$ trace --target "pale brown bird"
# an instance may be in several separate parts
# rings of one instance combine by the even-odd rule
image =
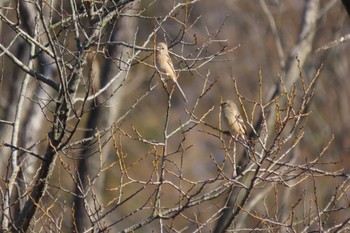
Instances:
[[[226,100],[225,102],[221,103],[222,111],[222,117],[223,121],[227,126],[231,135],[244,138],[244,136],[246,133],[246,128],[242,117],[235,103],[231,100]]]
[[[181,93],[181,94],[183,98],[186,103],[188,102],[186,96],[177,81],[177,78],[173,64],[168,52],[168,48],[166,44],[161,42],[157,44],[156,51],[156,67],[162,77],[162,79],[164,75],[171,79],[176,85]]]

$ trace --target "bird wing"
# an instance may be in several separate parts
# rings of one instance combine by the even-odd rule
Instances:
[[[169,66],[171,69],[175,77],[176,77],[176,75],[174,67],[171,59],[169,55],[170,54],[167,54],[166,59],[166,61],[165,61],[168,66],[169,64]],[[170,76],[172,75],[170,74],[169,74]]]
[[[246,132],[246,128],[245,123],[241,115],[237,115],[239,116],[236,116],[236,121],[240,124],[243,129],[244,133],[243,131],[244,135]]]

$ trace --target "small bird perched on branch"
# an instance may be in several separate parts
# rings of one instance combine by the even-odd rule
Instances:
[[[168,48],[166,44],[161,42],[157,44],[156,51],[156,67],[162,77],[164,75],[171,79],[176,85],[181,93],[181,94],[183,98],[186,103],[188,102],[186,96],[177,81],[177,78],[173,64],[168,52]]]
[[[229,129],[230,134],[236,137],[240,137],[244,138],[244,135],[246,135],[246,128],[242,117],[235,103],[231,100],[226,100],[225,102],[221,103],[222,113],[222,117],[223,121],[227,126],[228,130]]]

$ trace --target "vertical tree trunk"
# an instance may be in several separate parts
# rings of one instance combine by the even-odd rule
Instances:
[[[80,183],[75,190],[76,196],[74,201],[76,225],[78,232],[82,232],[90,226],[91,224],[85,205],[92,207],[92,201],[87,194],[80,191],[87,189],[87,177],[93,177],[99,172],[100,156],[97,154],[90,156],[95,151],[99,151],[95,142],[94,146],[85,146],[80,157],[88,157],[77,161],[78,165],[78,175]],[[118,79],[100,99],[110,98],[103,106],[98,103],[96,107],[92,110],[89,116],[86,127],[88,129],[83,138],[88,138],[92,136],[96,133],[96,129],[103,129],[113,124],[119,115],[119,105],[115,103],[122,103],[124,96],[124,90],[120,89],[110,97],[111,95],[121,84],[123,77]],[[136,28],[137,18],[124,18],[118,19],[117,25],[111,37],[111,41],[124,41],[131,44],[133,43],[134,35]],[[117,67],[112,60],[106,60],[104,64],[98,65],[92,70],[100,77],[95,77],[95,79],[100,80],[100,86],[102,87],[108,83],[110,79],[127,66],[127,64],[120,61],[121,67]],[[121,46],[110,46],[108,53],[112,58],[119,58],[123,61],[129,59],[128,55],[131,50],[132,49]],[[103,193],[106,188],[103,181],[105,179],[106,173],[102,173],[99,178],[101,181],[97,183],[95,190],[98,194],[98,196],[103,197]],[[114,148],[110,143],[102,148],[102,154],[101,158],[104,160],[108,158],[109,155]],[[104,105],[110,105],[115,106],[112,108],[106,107]]]

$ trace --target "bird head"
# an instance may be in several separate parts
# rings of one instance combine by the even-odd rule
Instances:
[[[223,102],[219,105],[224,109],[225,108],[237,108],[236,104],[231,100],[227,100]]]
[[[158,43],[156,49],[157,51],[162,52],[166,52],[168,49],[166,44],[162,42],[160,43]]]

